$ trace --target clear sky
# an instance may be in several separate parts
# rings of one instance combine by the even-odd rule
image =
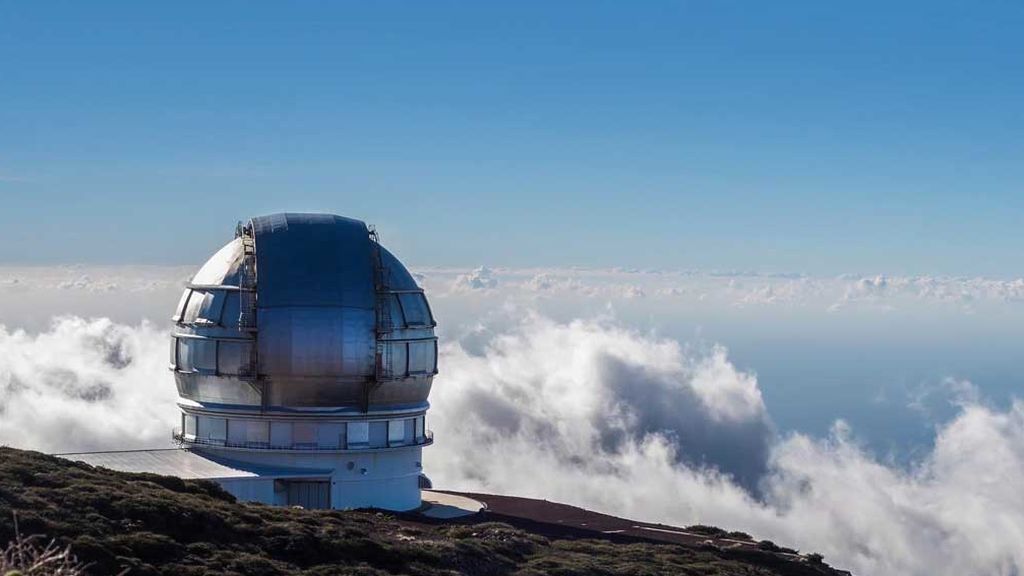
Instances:
[[[269,211],[332,211],[377,223],[387,243],[415,265],[584,265],[794,271],[818,274],[857,272],[1018,275],[1021,271],[1024,157],[1024,5],[1020,2],[475,2],[0,2],[0,263],[197,263],[230,234],[234,220]]]

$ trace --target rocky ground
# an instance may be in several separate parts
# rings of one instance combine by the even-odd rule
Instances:
[[[88,574],[174,575],[209,574],[269,575],[394,574],[425,575],[453,574],[490,575],[581,574],[620,575],[671,574],[718,575],[846,575],[826,565],[815,555],[803,555],[767,542],[756,542],[745,535],[706,527],[675,528],[634,522],[543,501],[483,495],[473,496],[488,503],[489,511],[457,521],[433,521],[418,515],[363,511],[320,511],[279,508],[237,502],[214,483],[154,475],[118,473],[33,452],[0,447],[0,547],[15,538],[14,517],[22,535],[37,534],[54,540],[89,565]]]

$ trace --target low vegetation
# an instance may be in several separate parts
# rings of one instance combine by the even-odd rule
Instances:
[[[7,576],[82,576],[86,574],[87,566],[78,560],[71,551],[69,545],[59,546],[54,539],[43,545],[40,537],[23,537],[18,530],[15,516],[15,539],[4,549],[0,550],[0,575]]]
[[[0,540],[25,552],[19,560],[0,565],[0,576],[19,571],[25,575],[60,574],[200,575],[225,574],[261,576],[300,574],[309,576],[399,574],[419,575],[468,574],[486,576],[554,574],[558,575],[679,574],[704,575],[788,575],[841,574],[820,563],[792,560],[757,550],[743,552],[640,542],[615,542],[597,539],[551,539],[484,518],[458,524],[432,523],[409,516],[367,511],[310,511],[238,503],[214,483],[143,474],[117,473],[32,452],[0,448]],[[51,557],[53,571],[29,571],[23,560]],[[20,534],[45,535],[46,540],[29,540]]]

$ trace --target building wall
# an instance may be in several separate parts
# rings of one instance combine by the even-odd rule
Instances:
[[[285,484],[290,480],[330,480],[331,506],[338,509],[355,508],[377,508],[400,511],[411,510],[420,507],[419,475],[422,469],[421,463],[422,447],[411,447],[397,450],[326,453],[299,453],[264,451],[235,451],[228,449],[206,449],[193,451],[201,454],[206,452],[220,460],[227,459],[260,467],[273,469],[278,474],[246,478],[217,480],[226,490],[242,501],[254,501],[272,505],[287,505]],[[300,475],[301,469],[323,471],[328,474]],[[275,479],[279,483],[275,491]]]
[[[256,502],[260,502],[268,504],[275,504],[274,482],[274,478],[257,478],[244,478],[222,479],[217,481],[225,490],[241,501]]]

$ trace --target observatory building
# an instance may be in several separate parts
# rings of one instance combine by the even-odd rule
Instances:
[[[422,471],[422,449],[433,441],[424,421],[437,357],[435,325],[427,300],[408,270],[380,244],[374,231],[363,222],[334,215],[289,213],[258,217],[238,226],[234,237],[199,269],[187,286],[174,312],[169,361],[179,393],[180,421],[172,436],[182,449],[64,455],[88,463],[131,471],[147,471],[215,480],[241,500],[316,508],[350,508],[415,509],[421,505],[420,487],[430,487]]]

